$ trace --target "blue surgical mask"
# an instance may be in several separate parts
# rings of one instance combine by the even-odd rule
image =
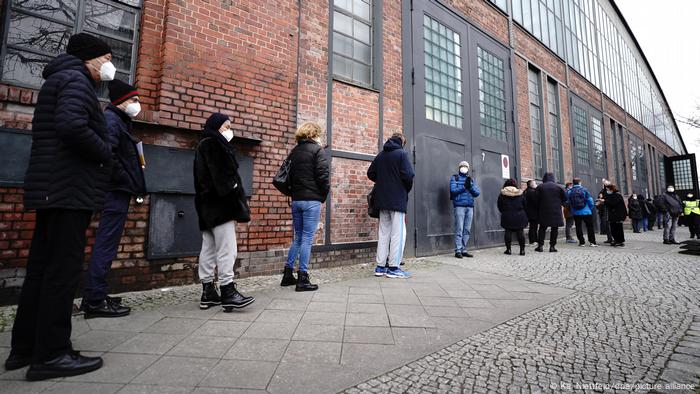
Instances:
[[[609,190],[608,191],[607,189],[606,194],[613,194],[613,192]]]

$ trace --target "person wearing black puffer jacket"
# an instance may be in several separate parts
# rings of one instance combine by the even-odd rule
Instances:
[[[527,180],[527,187],[524,192],[524,197],[526,201],[526,212],[529,224],[528,235],[528,241],[531,246],[537,243],[538,231],[539,224],[538,217],[538,210],[536,189],[537,185],[535,180]]]
[[[199,257],[198,275],[203,287],[202,295],[200,299],[200,309],[207,309],[212,306],[221,305],[226,313],[235,308],[243,308],[254,302],[254,297],[245,296],[237,290],[234,280],[234,266],[237,255],[236,220],[242,220],[248,213],[242,213],[241,209],[247,209],[247,201],[244,208],[237,202],[245,197],[233,146],[230,142],[234,136],[228,116],[220,113],[210,115],[205,124],[201,139],[195,150],[193,169],[195,192],[195,207],[199,220],[199,227],[202,234],[202,245]],[[216,267],[221,294],[219,295],[214,284]]]
[[[297,144],[289,156],[291,167],[290,177],[291,181],[292,215],[294,231],[294,239],[289,251],[281,284],[283,286],[296,285],[295,291],[314,291],[318,289],[318,285],[310,283],[308,271],[308,266],[310,259],[312,242],[319,223],[321,206],[326,201],[330,188],[330,171],[326,154],[320,143],[321,127],[317,124],[308,122],[301,125],[294,134]],[[299,266],[296,279],[293,274],[294,266],[298,256]]]
[[[543,183],[536,188],[539,227],[538,234],[538,247],[534,250],[542,253],[547,228],[550,227],[550,252],[557,252],[555,246],[557,242],[558,228],[564,225],[563,218],[562,207],[566,200],[564,189],[557,184],[553,173],[548,172],[543,175]]]
[[[516,234],[520,248],[519,254],[525,256],[525,244],[524,229],[528,224],[528,218],[526,212],[526,201],[522,191],[517,186],[515,179],[508,179],[505,182],[497,200],[497,206],[501,214],[501,227],[505,229],[504,239],[506,247],[505,254],[510,255],[511,251],[512,233]]]
[[[28,380],[41,380],[82,374],[101,368],[103,361],[98,357],[86,357],[73,350],[70,338],[73,298],[77,289],[84,257],[86,234],[93,212],[101,208],[110,176],[113,157],[108,138],[104,116],[97,97],[97,83],[114,79],[115,68],[111,61],[111,48],[103,41],[83,32],[68,39],[67,53],[58,56],[47,64],[42,75],[45,81],[39,92],[32,123],[32,147],[24,185],[24,208],[36,211],[36,222],[12,333],[11,351],[4,368],[11,370],[30,365],[26,375]]]
[[[605,198],[601,200],[607,210],[607,216],[609,224],[611,236],[613,240],[610,246],[619,247],[624,247],[625,238],[624,235],[623,223],[627,216],[627,208],[626,210],[624,199],[614,184],[608,182],[605,187]]]
[[[127,316],[131,308],[121,305],[121,298],[108,296],[106,278],[109,273],[112,262],[116,255],[127,217],[131,197],[145,195],[145,179],[137,148],[137,140],[132,134],[132,120],[140,111],[140,101],[136,88],[122,81],[116,80],[108,82],[111,103],[105,111],[108,132],[114,153],[112,177],[104,206],[102,210],[90,261],[86,275],[81,308],[84,312],[85,318]]]

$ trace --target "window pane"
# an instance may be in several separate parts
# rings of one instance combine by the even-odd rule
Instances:
[[[25,48],[37,50],[43,53],[56,55],[64,51],[68,41],[73,32],[72,27],[29,16],[21,13],[12,12],[7,40],[8,44],[20,46]]]
[[[334,74],[351,79],[352,79],[352,60],[336,55],[333,55],[333,70]]]
[[[112,51],[112,62],[118,70],[125,71],[131,70],[132,49],[133,45],[122,41],[103,36],[97,35],[111,47]]]
[[[100,32],[114,35],[133,40],[136,14],[93,0],[86,1],[85,18],[85,25]]]
[[[353,57],[353,40],[350,38],[334,32],[333,51],[337,53],[344,55],[348,57]]]
[[[15,7],[34,12],[44,16],[67,22],[74,22],[76,11],[76,0],[14,0],[11,4]]]
[[[26,84],[33,86],[39,86],[43,81],[41,74],[46,65],[51,58],[37,55],[31,53],[18,51],[9,48],[4,58],[2,70],[2,80],[5,81]]]
[[[352,12],[352,0],[334,0],[334,2],[333,2],[335,6],[343,9],[349,12]]]
[[[353,80],[360,82],[367,85],[371,84],[371,71],[369,66],[357,62],[353,62]]]
[[[368,21],[371,20],[370,6],[367,1],[361,0],[354,0],[354,7],[353,14]]]
[[[357,20],[353,20],[354,28],[354,35],[353,33],[354,38],[359,40],[368,44],[371,43],[370,38],[370,26],[364,23]]]
[[[351,18],[336,11],[334,14],[334,25],[333,27],[335,31],[341,32],[349,36],[353,36],[352,27],[352,20]]]
[[[604,146],[603,142],[602,133],[601,123],[599,119],[591,117],[591,125],[593,140],[594,155],[595,165],[596,169],[601,170],[605,170],[605,165]]]
[[[576,147],[576,163],[585,168],[590,166],[589,141],[588,132],[588,128],[586,112],[582,109],[574,105],[574,127],[575,133],[574,140]]]
[[[362,43],[358,41],[354,41],[354,59],[362,62],[366,64],[371,64],[371,47]]]
[[[478,71],[480,110],[480,127],[481,135],[501,141],[506,141],[507,137],[506,131],[505,100],[505,84],[504,65],[503,60],[497,57],[493,54],[477,46],[477,63]]]

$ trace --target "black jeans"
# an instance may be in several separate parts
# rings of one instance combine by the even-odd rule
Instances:
[[[515,232],[520,247],[523,248],[525,244],[525,242],[524,229],[510,230],[512,229],[505,229],[504,238],[505,244],[508,249],[510,249],[512,242],[512,236]]]
[[[536,243],[538,239],[538,232],[539,222],[536,220],[529,220],[528,240],[530,244]]]
[[[625,241],[624,233],[623,224],[622,222],[616,222],[618,223],[609,222],[611,236],[612,236],[615,243],[624,243]]]
[[[37,210],[35,228],[28,258],[25,278],[22,288],[12,332],[12,353],[20,355],[31,355],[34,363],[46,361],[71,351],[71,320],[73,301],[77,289],[83,262],[86,239],[86,232],[92,216],[91,211],[57,209]]]
[[[552,226],[550,232],[550,246],[555,246],[557,242],[558,232],[559,227],[556,227]],[[539,227],[538,236],[538,243],[540,246],[544,245],[545,238],[547,227],[548,226],[541,226]]]
[[[582,225],[585,223],[587,231],[588,239],[589,243],[596,244],[595,235],[595,231],[593,223],[593,215],[582,215],[580,216],[574,216],[574,218],[576,229],[576,234],[580,245],[581,244],[585,244],[585,240],[583,236],[583,229]]]

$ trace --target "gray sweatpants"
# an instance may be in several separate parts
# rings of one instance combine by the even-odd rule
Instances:
[[[237,244],[235,228],[237,222],[233,221],[229,221],[210,230],[202,231],[202,245],[199,257],[199,278],[202,283],[209,283],[213,281],[215,274],[214,269],[217,268],[218,272],[219,286],[223,286],[232,282],[234,277],[234,266],[237,254]]]
[[[376,261],[378,266],[384,267],[389,257],[389,267],[398,267],[402,259],[405,245],[406,236],[405,213],[396,211],[380,210],[378,242],[377,251],[377,257]]]

